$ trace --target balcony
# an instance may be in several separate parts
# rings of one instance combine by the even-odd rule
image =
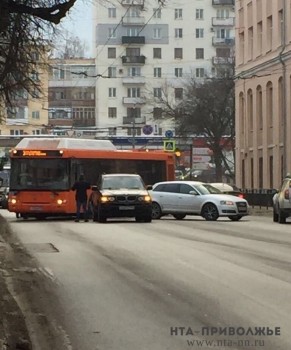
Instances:
[[[214,37],[213,36],[212,41],[213,46],[233,46],[235,43],[235,39],[233,38],[220,38]]]
[[[122,36],[122,44],[141,44],[141,45],[145,44],[145,37],[143,36]]]
[[[217,17],[213,17],[212,20],[212,26],[224,26],[226,27],[230,26],[234,26],[235,22],[235,17],[223,18]]]
[[[212,5],[223,5],[234,6],[235,2],[235,0],[212,0]]]
[[[122,24],[125,25],[144,25],[145,23],[145,17],[136,17],[128,16],[124,16],[122,19]]]
[[[122,79],[122,83],[125,84],[131,84],[140,85],[145,84],[145,77],[141,76],[126,76],[128,77],[123,77]]]
[[[213,58],[213,65],[230,65],[234,64],[235,60],[235,58],[233,57],[220,57],[216,56],[214,57]]]
[[[135,125],[142,124],[146,124],[146,117],[136,117],[136,118],[125,116],[127,117],[123,117],[123,125],[133,125],[133,122]]]
[[[123,97],[123,104],[134,105],[138,105],[145,104],[146,101],[144,97]]]
[[[142,56],[122,56],[122,63],[125,64],[145,64],[145,56],[141,55]]]
[[[121,0],[121,4],[124,6],[131,6],[129,7],[136,6],[144,6],[144,0]]]

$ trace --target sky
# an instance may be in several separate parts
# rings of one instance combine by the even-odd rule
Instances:
[[[85,57],[93,57],[93,9],[92,2],[88,0],[77,0],[75,4],[68,14],[65,19],[62,20],[60,29],[64,28],[71,34],[78,37],[82,40],[86,41],[89,48],[89,50]]]

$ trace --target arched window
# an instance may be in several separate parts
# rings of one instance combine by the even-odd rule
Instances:
[[[248,129],[249,131],[253,131],[253,94],[251,89],[250,88],[247,92],[247,106],[248,124]]]
[[[244,95],[242,91],[239,95],[239,117],[240,133],[243,134],[244,134],[245,122],[245,116],[244,99]]]
[[[259,85],[256,90],[256,116],[258,128],[260,130],[264,129],[263,128],[263,119],[262,102],[262,87]]]
[[[267,119],[268,127],[273,127],[273,86],[272,82],[268,82],[267,84],[266,91],[266,107]]]

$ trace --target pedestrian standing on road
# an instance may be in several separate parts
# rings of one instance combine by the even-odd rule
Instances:
[[[84,175],[80,175],[79,179],[80,180],[75,182],[72,188],[72,190],[76,191],[75,197],[76,201],[76,209],[77,207],[76,213],[76,217],[75,222],[79,222],[80,218],[80,214],[82,210],[83,211],[84,219],[85,222],[88,222],[87,213],[87,190],[90,189],[90,184],[84,180]]]

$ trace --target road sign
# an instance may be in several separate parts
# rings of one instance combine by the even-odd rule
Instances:
[[[153,127],[150,125],[145,125],[142,130],[144,131],[142,132],[146,135],[149,135],[153,133]]]
[[[176,144],[175,140],[167,140],[165,141],[164,142],[164,149],[165,151],[169,151],[174,152],[176,148]]]
[[[173,136],[173,131],[171,130],[167,130],[165,133],[165,137],[170,138],[174,137]]]

